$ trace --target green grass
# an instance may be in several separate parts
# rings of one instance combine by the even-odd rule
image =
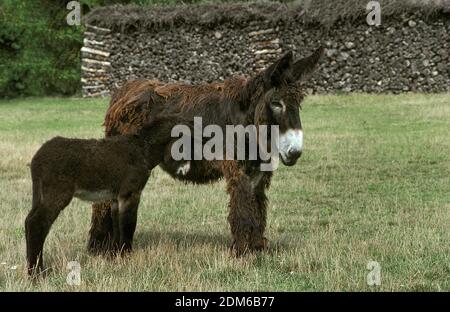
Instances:
[[[182,290],[217,291],[240,290],[335,291],[397,291],[450,290],[450,95],[372,95],[356,94],[347,96],[309,96],[302,112],[306,149],[296,167],[280,167],[275,174],[269,194],[270,201],[267,235],[271,242],[272,252],[235,259],[228,253],[227,199],[224,182],[202,186],[187,185],[174,181],[158,168],[152,176],[145,190],[140,208],[134,253],[126,259],[110,259],[89,256],[85,250],[90,220],[90,205],[75,199],[57,219],[46,242],[43,262],[52,269],[47,279],[32,284],[27,278],[25,268],[24,220],[31,206],[31,186],[28,163],[40,144],[56,135],[76,137],[102,137],[102,125],[107,100],[40,98],[0,102],[0,263],[0,290],[26,290],[95,290]],[[67,262],[72,260],[81,262],[82,286],[66,285]],[[367,264],[371,259],[381,264],[381,286],[371,287],[366,285]]]

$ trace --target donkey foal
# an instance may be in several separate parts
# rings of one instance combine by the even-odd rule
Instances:
[[[183,120],[174,115],[166,115],[155,119],[147,124],[138,134],[122,135],[99,140],[91,139],[73,139],[56,137],[44,143],[34,156],[31,163],[32,187],[33,196],[32,201],[32,208],[25,221],[27,258],[29,275],[43,271],[43,245],[51,226],[59,214],[71,201],[73,197],[93,202],[107,200],[113,200],[111,214],[113,222],[113,240],[116,251],[124,252],[131,251],[133,234],[136,226],[137,214],[141,193],[150,175],[150,171],[162,161],[165,147],[171,140],[171,128]]]

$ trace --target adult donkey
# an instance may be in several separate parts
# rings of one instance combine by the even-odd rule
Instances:
[[[106,136],[135,132],[141,128],[145,121],[168,107],[179,110],[189,119],[195,116],[202,117],[203,126],[215,124],[223,127],[227,125],[279,125],[279,151],[283,165],[293,166],[302,153],[303,137],[299,108],[304,96],[300,83],[314,71],[323,53],[323,48],[319,48],[312,55],[294,62],[292,52],[288,52],[265,70],[251,77],[234,76],[221,83],[206,84],[197,86],[182,84],[166,84],[151,80],[129,81],[117,91],[112,98],[105,118]],[[233,241],[232,248],[238,256],[248,250],[262,250],[268,245],[264,235],[266,223],[267,198],[265,192],[269,186],[272,175],[271,171],[260,171],[261,159],[254,161],[224,160],[209,160],[176,161],[170,156],[171,144],[169,144],[161,168],[177,179],[197,183],[206,183],[225,178],[230,199],[228,220],[230,224]],[[113,236],[110,202],[94,204],[88,249],[92,252],[108,252],[111,247],[110,241]]]

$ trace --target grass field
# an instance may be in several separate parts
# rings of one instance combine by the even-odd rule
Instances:
[[[40,144],[56,135],[85,138],[102,136],[102,121],[107,105],[107,100],[93,100],[46,98],[0,101],[0,290],[87,291],[181,291],[278,290],[285,291],[403,291],[450,291],[450,95],[362,95],[343,96],[311,96],[305,101],[302,115],[305,134],[305,153],[295,167],[280,167],[275,174],[269,194],[270,202],[267,233],[273,252],[236,259],[230,257],[228,250],[227,198],[224,182],[196,187],[176,182],[158,168],[147,185],[140,207],[134,254],[124,259],[109,259],[89,256],[85,250],[90,220],[90,204],[76,199],[65,209],[55,223],[45,245],[44,263],[52,269],[47,279],[33,284],[27,278],[25,268],[24,220],[31,206],[31,184],[28,163]],[[66,283],[67,263],[73,259],[81,263],[81,286],[71,286]],[[379,262],[381,269],[381,286],[371,286],[366,284],[367,265],[370,260]]]

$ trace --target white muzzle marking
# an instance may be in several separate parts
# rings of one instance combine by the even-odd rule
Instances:
[[[282,157],[287,158],[289,157],[289,152],[302,152],[303,148],[303,131],[299,129],[290,129],[284,133],[280,135],[279,142],[279,151]]]

